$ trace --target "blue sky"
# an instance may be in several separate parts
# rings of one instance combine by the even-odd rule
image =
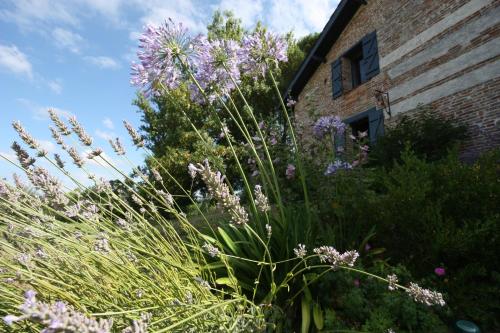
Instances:
[[[271,30],[282,33],[293,30],[296,36],[302,36],[310,32],[321,31],[339,1],[331,0],[177,0],[0,0],[0,153],[12,157],[9,146],[16,136],[10,124],[12,120],[18,120],[52,153],[61,151],[50,141],[49,122],[46,111],[49,107],[55,109],[63,117],[74,114],[94,138],[97,146],[102,146],[121,168],[130,169],[129,164],[112,156],[105,139],[119,135],[126,144],[128,155],[132,162],[140,164],[143,159],[142,154],[129,145],[129,141],[121,123],[125,118],[137,127],[140,123],[140,117],[132,103],[136,91],[129,83],[130,62],[135,58],[137,39],[144,25],[149,23],[157,24],[168,17],[184,23],[195,33],[204,32],[214,10],[218,8],[231,10],[242,19],[245,26],[250,28],[259,20],[263,21]],[[8,178],[15,169],[0,159],[0,177]],[[97,166],[90,164],[89,169],[97,175],[111,179],[114,175]],[[66,160],[67,156],[63,151],[62,155]]]

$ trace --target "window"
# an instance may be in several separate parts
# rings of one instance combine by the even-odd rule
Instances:
[[[345,123],[348,124],[351,129],[353,135],[357,136],[361,132],[367,132],[368,134],[369,142],[372,144],[376,142],[378,136],[383,135],[384,129],[384,118],[383,111],[373,108],[371,110],[365,111],[344,120]]]
[[[347,82],[344,82],[349,85],[349,89],[353,89],[361,84],[361,64],[363,57],[362,45],[363,44],[359,43],[346,53],[344,57],[349,65],[347,73]]]
[[[333,99],[341,96],[344,91],[351,90],[369,80],[380,72],[379,64],[378,45],[375,30],[365,36],[342,56],[340,57],[331,64],[332,90]]]

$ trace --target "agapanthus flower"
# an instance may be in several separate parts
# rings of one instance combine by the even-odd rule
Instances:
[[[239,51],[240,47],[236,41],[230,40],[209,40],[204,37],[200,37],[195,47],[196,53],[194,64],[195,73],[194,74],[195,79],[206,95],[209,103],[214,102],[218,96],[223,96],[227,95],[236,88],[235,82],[240,83],[239,56]],[[194,101],[205,105],[207,101],[195,83],[190,85],[191,97]]]
[[[407,290],[408,295],[414,299],[415,301],[429,306],[436,305],[444,306],[445,302],[441,293],[422,288],[418,284],[414,283],[410,283],[410,285]]]
[[[245,225],[248,221],[248,214],[240,203],[240,198],[230,192],[228,185],[224,181],[225,177],[219,172],[215,172],[211,170],[208,160],[205,160],[204,164],[198,163],[197,166],[190,164],[190,171],[200,175],[202,179],[207,186],[208,191],[217,202],[222,209],[230,214],[232,222],[237,225]]]
[[[287,43],[284,38],[281,37],[270,32],[265,32],[261,30],[255,32],[251,35],[244,37],[242,47],[239,52],[242,73],[251,76],[255,79],[259,77],[265,76],[268,71],[277,67],[279,62],[284,62],[288,61],[287,54]]]
[[[159,92],[161,86],[171,90],[178,87],[182,79],[182,73],[180,67],[180,59],[187,61],[193,49],[192,44],[192,39],[188,34],[188,30],[181,23],[177,24],[169,19],[159,26],[148,25],[139,40],[139,46],[140,50],[137,54],[140,64],[132,64],[132,71],[131,84],[140,88],[148,95]]]
[[[318,254],[321,262],[325,262],[331,264],[335,268],[339,266],[339,265],[343,265],[352,267],[359,256],[358,252],[353,250],[351,251],[347,251],[341,254],[334,248],[330,246],[322,246],[313,250],[317,254]]]
[[[260,185],[256,185],[254,190],[255,200],[255,204],[258,210],[262,212],[267,212],[271,209],[269,204],[269,200],[268,199],[262,191],[262,187]]]
[[[305,245],[303,244],[298,244],[296,248],[293,250],[295,255],[299,258],[304,258],[307,254],[307,250]]]
[[[4,322],[9,326],[16,322],[27,320],[32,322],[41,324],[44,329],[40,332],[47,333],[68,332],[105,333],[110,333],[112,326],[112,320],[101,319],[97,320],[92,318],[87,317],[83,314],[74,310],[72,307],[63,302],[59,301],[52,304],[48,304],[37,300],[35,291],[30,290],[25,293],[25,301],[18,309],[23,313],[20,316],[8,315],[3,318]]]
[[[334,162],[329,164],[326,169],[324,174],[328,176],[329,175],[331,175],[335,173],[339,170],[350,170],[354,167],[349,163],[344,161],[339,160],[335,160]]]
[[[337,116],[323,116],[318,119],[313,126],[313,133],[318,139],[322,139],[325,135],[330,134],[337,133],[341,135],[345,132],[346,124]]]

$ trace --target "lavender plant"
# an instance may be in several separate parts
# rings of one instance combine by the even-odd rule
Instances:
[[[390,290],[402,290],[418,302],[430,305],[444,305],[443,296],[412,283],[408,288],[398,283],[396,276],[378,277],[355,267],[359,254],[355,251],[341,251],[330,245],[295,242],[289,249],[280,249],[288,231],[298,231],[281,188],[277,170],[269,148],[272,139],[265,134],[239,86],[242,77],[260,78],[269,76],[274,84],[289,131],[291,162],[286,171],[287,179],[297,178],[301,183],[304,202],[299,204],[303,213],[304,236],[308,231],[314,216],[308,197],[306,175],[302,163],[301,150],[296,140],[289,111],[295,102],[282,100],[273,73],[280,62],[286,61],[286,44],[283,38],[268,32],[258,31],[241,42],[191,37],[183,26],[170,20],[159,26],[148,26],[140,39],[139,64],[133,64],[132,82],[148,95],[170,96],[178,87],[188,87],[193,101],[202,104],[218,121],[222,135],[240,171],[242,185],[237,188],[207,161],[193,161],[186,169],[194,180],[198,178],[206,184],[208,193],[202,197],[177,183],[194,208],[195,214],[183,211],[171,194],[158,170],[173,178],[159,163],[149,170],[132,166],[135,177],[127,175],[114,164],[95,143],[75,117],[68,119],[72,129],[53,111],[48,111],[55,127],[50,128],[53,138],[69,155],[92,185],[83,184],[63,168],[65,162],[59,154],[52,160],[17,121],[14,126],[22,141],[70,182],[72,190],[65,189],[60,180],[38,165],[18,143],[13,145],[19,161],[7,160],[27,174],[32,187],[0,181],[0,292],[5,296],[0,302],[0,314],[4,315],[3,325],[14,331],[71,332],[203,332],[280,330],[280,322],[272,318],[276,312],[294,306],[295,299],[303,299],[308,286],[325,274],[343,270],[369,275],[388,284]],[[245,141],[244,146],[251,158],[253,167],[251,178],[238,157],[238,145],[219,116],[220,109],[228,114]],[[115,173],[120,187],[98,179],[88,172],[85,162],[91,159]],[[338,118],[320,120],[315,129],[319,136],[345,127]],[[125,120],[125,126],[135,146],[142,150],[154,161],[154,156],[148,151],[140,134]],[[128,161],[121,140],[117,139],[109,141],[118,158]],[[219,210],[218,221],[211,220],[202,204],[216,202]],[[65,145],[63,138],[76,138],[74,147]],[[203,136],[192,123],[201,141],[215,145]],[[245,106],[242,110],[236,107],[235,98],[241,99]],[[346,168],[345,164],[333,164],[327,170]],[[193,224],[194,217],[206,223],[203,227]],[[306,278],[308,272],[316,272],[316,279]],[[250,123],[244,121],[244,116],[251,119]]]

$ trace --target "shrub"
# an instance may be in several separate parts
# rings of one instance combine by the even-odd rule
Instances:
[[[395,125],[387,127],[384,135],[378,139],[376,145],[373,146],[370,155],[371,165],[379,165],[387,167],[391,167],[394,161],[400,161],[401,154],[407,146],[413,151],[415,155],[428,161],[435,161],[446,157],[449,150],[466,138],[466,129],[464,125],[459,125],[448,119],[441,116],[428,106],[419,108],[410,116],[406,115],[402,115]]]
[[[455,318],[468,318],[481,324],[486,329],[500,326],[495,314],[500,307],[500,289],[498,285],[498,269],[500,262],[496,251],[500,246],[500,206],[499,163],[500,151],[495,151],[485,155],[471,165],[460,162],[456,153],[452,152],[436,162],[429,162],[407,150],[401,156],[400,160],[389,169],[382,168],[358,170],[358,174],[348,173],[337,176],[335,180],[337,196],[333,199],[336,203],[335,209],[328,209],[323,215],[330,214],[333,224],[342,224],[359,235],[375,228],[375,235],[370,241],[371,245],[384,249],[391,262],[404,264],[418,278],[433,276],[436,287],[448,291],[449,303]],[[436,267],[445,267],[445,276],[439,277],[433,272]]]

